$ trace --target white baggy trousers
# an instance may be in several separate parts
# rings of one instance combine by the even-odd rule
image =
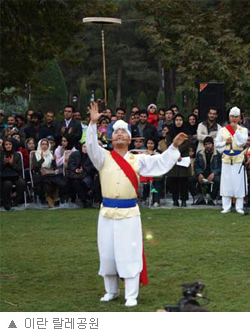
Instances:
[[[117,272],[120,277],[125,279],[125,299],[136,299],[139,291],[139,278],[143,263],[142,260],[142,237],[141,216],[135,216],[123,219],[110,219],[99,214],[98,225],[98,248],[100,260],[100,264],[99,275],[103,276],[106,292],[109,293],[114,294],[118,292],[118,283]]]

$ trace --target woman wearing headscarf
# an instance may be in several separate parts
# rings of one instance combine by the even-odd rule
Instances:
[[[76,151],[76,150],[75,146],[74,148],[67,134],[64,134],[62,137],[61,141],[61,145],[60,145],[55,149],[55,153],[56,165],[58,169],[59,167],[59,173],[63,173],[63,167],[65,160],[65,152],[68,151]]]
[[[195,145],[197,148],[198,142],[197,135],[198,119],[196,115],[192,114],[191,113],[188,117],[187,122],[187,133],[190,137],[190,141],[191,145]]]
[[[85,143],[82,143],[78,151],[73,152],[69,157],[68,166],[68,175],[73,190],[78,196],[82,203],[85,208],[91,206],[91,196],[90,194],[93,183],[94,177],[96,170],[93,165],[87,153]]]
[[[22,167],[21,158],[20,154],[15,151],[15,147],[12,139],[5,139],[3,145],[3,149],[0,153],[0,167],[1,189],[2,203],[5,209],[10,211],[12,204],[19,204],[23,203],[24,199],[24,193],[26,185],[25,181],[22,177]],[[13,203],[11,197],[13,185],[16,185],[15,191],[17,194]]]
[[[35,190],[39,196],[42,202],[44,193],[50,208],[54,208],[55,202],[59,201],[59,187],[63,187],[66,183],[63,178],[58,175],[58,171],[56,167],[56,162],[54,157],[50,150],[50,145],[48,139],[42,139],[38,142],[37,151],[33,155],[32,166]]]
[[[186,202],[188,199],[188,178],[190,175],[190,166],[188,167],[178,166],[176,163],[173,168],[167,173],[172,194],[173,202],[173,206],[179,206],[179,197],[181,200],[181,207],[186,207]],[[179,133],[183,132],[187,134],[189,133],[184,123],[184,118],[181,114],[177,114],[174,118],[173,126],[170,131],[170,136],[172,141]],[[179,147],[179,152],[180,150],[181,155],[178,161],[180,161],[184,157],[189,157],[189,148],[190,144],[189,140],[184,141]]]

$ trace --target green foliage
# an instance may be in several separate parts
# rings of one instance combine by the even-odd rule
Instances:
[[[160,0],[156,2],[152,0],[145,0],[140,3],[140,8],[146,16],[143,32],[148,40],[151,53],[160,57],[165,65],[166,69],[173,68],[177,73],[176,85],[180,92],[184,91],[188,94],[192,95],[197,92],[197,87],[200,82],[225,82],[226,96],[229,105],[237,104],[247,108],[250,101],[249,86],[250,88],[250,45],[244,41],[247,40],[246,34],[238,35],[232,23],[234,20],[231,11],[230,2],[226,1],[220,1],[220,6],[217,5],[204,7],[199,2],[191,0],[181,0],[177,1],[165,0]],[[245,10],[249,16],[249,4],[244,9],[243,2],[245,1],[240,1],[242,12]],[[239,16],[241,15],[236,9]]]
[[[146,93],[145,95],[144,91],[141,91],[138,99],[138,106],[140,110],[145,109],[147,108],[147,104],[148,104]]]
[[[113,111],[115,108],[115,99],[114,94],[112,89],[109,89],[108,92],[108,104],[107,102],[109,109],[110,107]]]
[[[24,98],[20,96],[15,96],[15,91],[17,90],[13,87],[8,89],[9,88],[4,89],[3,94],[7,95],[3,102],[1,100],[0,103],[0,109],[2,109],[6,112],[6,116],[8,114],[24,114],[27,109],[28,105],[27,100]]]
[[[103,92],[101,88],[97,88],[95,92],[95,100],[97,101],[99,99],[103,100],[104,96],[103,98]]]
[[[49,109],[56,111],[62,110],[65,105],[68,99],[67,93],[67,89],[63,75],[58,64],[57,60],[52,60],[49,64],[46,70],[41,72],[37,73],[37,81],[39,82],[41,89],[40,93],[35,93],[37,94],[32,95],[31,103],[32,107],[36,109],[41,111],[45,111]]]
[[[78,103],[78,109],[81,111],[85,111],[87,108],[88,103],[89,105],[89,93],[87,89],[86,83],[86,79],[84,78],[83,77],[80,81],[80,93]]]
[[[127,97],[129,98],[126,98],[126,107],[127,113],[125,114],[130,115],[131,109],[132,109],[133,101],[131,97]]]
[[[161,89],[158,93],[157,97],[156,104],[159,110],[159,108],[165,108],[166,106],[165,95],[163,91]]]
[[[86,16],[94,16],[98,11],[101,16],[111,15],[116,9],[112,2],[105,0],[101,2],[97,0],[93,0],[89,1],[81,0],[74,1],[70,0],[56,0],[52,1],[48,0],[3,0],[1,3],[1,64],[1,93],[5,87],[15,86],[19,92],[24,93],[25,84],[31,84],[34,90],[35,81],[34,73],[47,67],[46,61],[54,59],[55,55],[62,56],[69,47],[74,46],[79,43],[77,36],[84,28],[82,22],[82,18]]]

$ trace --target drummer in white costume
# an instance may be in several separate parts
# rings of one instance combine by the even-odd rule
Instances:
[[[244,169],[241,165],[244,158],[244,150],[243,148],[246,143],[248,134],[247,128],[242,127],[238,125],[240,121],[240,109],[236,107],[232,107],[229,113],[229,125],[220,129],[215,140],[215,148],[221,153],[223,153],[222,158],[222,166],[220,190],[220,194],[222,197],[222,209],[221,213],[226,213],[230,212],[232,203],[232,198],[236,197],[236,211],[240,214],[244,214],[243,207],[243,199],[245,195],[244,178]]]
[[[87,152],[94,165],[100,174],[103,202],[101,206],[98,222],[98,246],[100,261],[99,275],[103,276],[106,293],[100,300],[107,302],[117,298],[119,294],[117,273],[120,277],[125,279],[125,292],[126,306],[136,306],[139,289],[139,284],[140,274],[143,268],[142,251],[143,247],[142,240],[142,231],[140,213],[139,208],[136,202],[137,193],[129,178],[125,175],[124,171],[117,163],[110,152],[100,147],[97,140],[97,123],[102,114],[98,112],[98,106],[94,102],[89,109],[91,116],[91,121],[88,127],[86,139]],[[115,123],[114,128],[113,139],[114,152],[119,154],[120,158],[132,167],[135,172],[135,176],[139,179],[139,175],[148,176],[159,176],[169,171],[177,161],[180,155],[178,148],[187,138],[186,134],[180,133],[174,140],[172,145],[163,154],[154,156],[144,155],[134,155],[128,152],[128,147],[131,142],[131,135],[128,129],[128,124],[121,120]]]

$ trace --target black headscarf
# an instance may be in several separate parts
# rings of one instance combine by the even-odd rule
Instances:
[[[197,116],[193,114],[192,114],[188,116],[187,124],[186,126],[188,133],[186,134],[195,135],[197,134],[198,120]],[[194,117],[196,120],[196,124],[194,125],[190,125],[189,120],[190,117]]]
[[[184,118],[181,114],[177,114],[173,119],[173,123],[170,129],[170,136],[172,141],[179,133],[183,132],[187,134],[188,134],[188,133],[185,123]],[[177,127],[175,122],[176,120],[176,118],[182,118],[183,122],[183,125],[181,127]]]

